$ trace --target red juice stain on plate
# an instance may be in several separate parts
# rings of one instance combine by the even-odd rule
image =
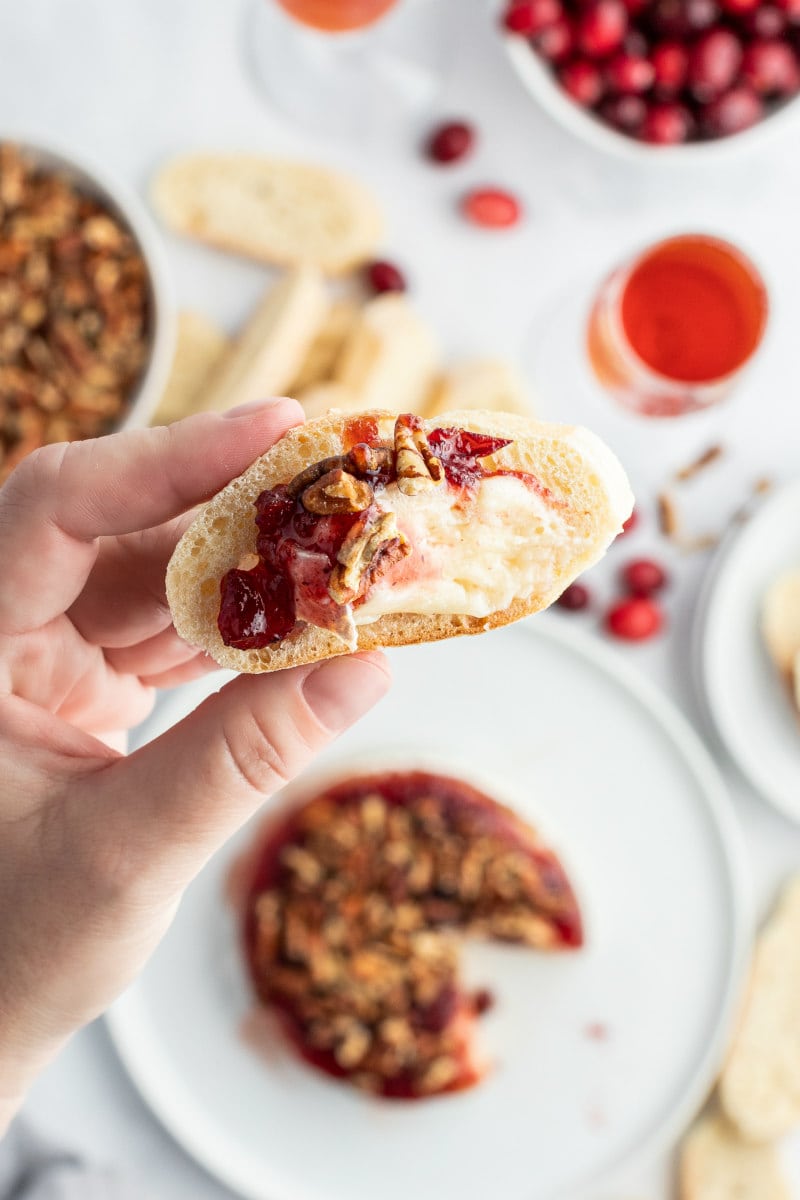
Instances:
[[[723,378],[740,367],[754,351],[760,339],[766,315],[766,293],[747,260],[732,247],[713,238],[694,235],[670,239],[656,247],[635,266],[625,286],[621,300],[621,323],[631,348],[647,366],[665,377],[682,382],[701,383]]]

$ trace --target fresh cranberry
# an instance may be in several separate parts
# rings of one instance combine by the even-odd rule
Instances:
[[[641,32],[635,29],[629,31],[623,42],[623,47],[624,52],[635,57],[647,57],[649,50],[649,42],[645,35]]]
[[[606,627],[613,636],[624,640],[639,641],[649,639],[661,630],[664,620],[661,608],[651,597],[641,596],[633,596],[617,602],[606,614]]]
[[[720,0],[721,7],[725,12],[734,16],[740,16],[751,12],[759,6],[761,0]]]
[[[788,20],[786,11],[776,5],[762,4],[744,17],[743,23],[748,33],[755,37],[766,39],[778,38],[786,32]]]
[[[503,23],[510,32],[531,37],[563,16],[563,11],[560,0],[515,0],[506,11],[503,18]]]
[[[447,164],[461,160],[471,152],[475,141],[475,131],[470,125],[464,122],[449,122],[436,127],[430,136],[426,145],[426,151],[429,158],[434,161],[441,164]]]
[[[624,566],[620,573],[621,582],[628,591],[635,595],[649,595],[662,589],[668,583],[668,576],[664,569],[657,563],[650,559],[642,558],[633,560]]]
[[[604,91],[604,82],[602,73],[596,65],[587,59],[577,59],[562,66],[557,74],[562,87],[576,102],[584,107],[591,108],[600,101]]]
[[[769,96],[784,96],[793,94],[800,89],[800,69],[797,58],[792,50],[784,41],[754,41],[745,48],[742,66],[742,77],[758,93]]]
[[[639,515],[638,510],[634,507],[629,517],[623,524],[621,534],[618,536],[623,536],[631,532],[639,524]]]
[[[719,16],[719,9],[716,0],[655,0],[650,18],[653,28],[663,36],[681,38],[697,33],[712,26]]]
[[[641,128],[639,136],[645,141],[653,144],[666,145],[680,144],[687,140],[692,129],[692,116],[683,105],[673,102],[655,103],[649,107]]]
[[[462,212],[472,223],[489,228],[508,228],[518,223],[522,212],[520,204],[511,193],[497,188],[484,188],[471,191],[461,201]]]
[[[567,587],[561,594],[556,602],[558,606],[570,611],[580,611],[586,609],[589,605],[591,601],[591,597],[588,588],[579,582],[575,582]]]
[[[602,104],[599,111],[604,120],[620,131],[630,135],[636,135],[641,128],[647,114],[647,104],[641,97],[634,95],[626,95],[607,99]]]
[[[651,51],[650,57],[654,72],[654,89],[661,98],[671,98],[677,95],[683,88],[687,77],[689,57],[687,48],[678,41],[664,41],[655,45]]]
[[[718,28],[703,35],[692,48],[689,59],[688,82],[693,93],[698,100],[709,100],[725,91],[733,83],[742,62],[742,46],[737,36],[728,29]]]
[[[545,29],[533,39],[533,44],[538,52],[547,60],[554,63],[560,63],[566,61],[572,53],[574,46],[574,34],[572,24],[566,19],[561,19]]]
[[[634,18],[646,11],[650,0],[622,0],[630,17]]]
[[[602,58],[618,48],[624,39],[628,26],[628,15],[622,0],[596,0],[593,4],[585,9],[578,18],[576,33],[577,43],[582,52],[593,58]]]
[[[606,78],[609,86],[612,91],[623,94],[632,93],[642,93],[648,90],[654,82],[655,72],[652,64],[647,58],[634,56],[627,53],[621,53],[613,58],[606,66]]]
[[[376,293],[393,292],[404,292],[407,286],[405,278],[401,271],[393,264],[384,260],[376,260],[366,267],[369,284]]]
[[[790,22],[795,23],[800,23],[800,0],[776,0],[777,5],[787,16]]]
[[[700,121],[703,132],[712,137],[728,136],[742,131],[757,123],[763,115],[763,103],[756,93],[749,87],[742,85],[717,98],[704,107],[700,115]]]

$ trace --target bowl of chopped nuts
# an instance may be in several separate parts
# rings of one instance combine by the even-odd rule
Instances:
[[[66,151],[25,137],[0,140],[0,483],[29,452],[47,443],[87,439],[123,428],[146,425],[164,386],[172,357],[174,331],[166,269],[157,235],[141,203],[118,182]]]

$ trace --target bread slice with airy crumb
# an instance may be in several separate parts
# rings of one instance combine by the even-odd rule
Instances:
[[[350,332],[359,316],[360,306],[351,298],[340,298],[333,301],[308,350],[294,379],[290,380],[289,389],[291,394],[299,398],[300,394],[308,389],[326,384],[331,380],[335,363]]]
[[[748,994],[739,1027],[720,1078],[719,1090],[721,1103],[728,1117],[744,1137],[758,1143],[778,1138],[800,1124],[800,878],[799,874],[786,886],[777,909],[758,937]]]
[[[323,277],[316,268],[305,265],[287,272],[268,289],[221,365],[211,378],[204,400],[206,410],[221,411],[272,396],[285,394],[325,317],[329,302]]]
[[[357,413],[362,407],[357,400],[343,385],[332,382],[321,382],[308,388],[297,394],[297,398],[303,408],[307,421],[328,415],[335,411]]]
[[[742,1141],[721,1115],[713,1114],[701,1118],[688,1134],[681,1149],[679,1170],[680,1200],[792,1200],[782,1174],[775,1149],[771,1146],[755,1146]]]
[[[230,154],[192,154],[172,160],[158,173],[152,188],[153,202],[163,221],[178,233],[205,241],[220,248],[282,267],[311,263],[327,274],[339,274],[352,269],[374,256],[383,233],[383,218],[372,194],[356,180],[324,167],[254,155]]]
[[[515,415],[469,411],[449,413],[421,425],[428,434],[435,428],[454,428],[511,440],[511,444],[485,460],[497,472],[523,472],[536,478],[538,492],[521,484],[521,492],[550,497],[538,503],[541,512],[531,525],[513,526],[509,549],[527,572],[533,563],[535,583],[500,609],[475,616],[455,608],[430,612],[424,584],[418,611],[388,611],[357,625],[357,649],[409,644],[483,632],[546,608],[577,575],[595,562],[619,532],[634,502],[625,474],[611,451],[595,436],[582,428],[540,423]],[[217,627],[221,579],[255,549],[254,502],[263,491],[288,482],[311,465],[346,451],[353,416],[334,413],[293,429],[203,508],[176,548],[167,571],[167,593],[176,630],[184,639],[208,652],[222,666],[238,671],[261,672],[308,663],[348,652],[348,646],[332,632],[309,624],[264,649],[240,650],[224,645]],[[513,569],[492,546],[492,527],[502,541],[502,529],[520,514],[502,509],[496,526],[469,519],[459,527],[457,549],[467,570],[485,570],[491,580]],[[354,419],[376,421],[381,441],[392,444],[396,416],[378,410]],[[405,499],[424,528],[434,502],[425,494]],[[394,582],[385,595],[403,595]]]
[[[178,315],[176,346],[169,377],[155,413],[151,421],[151,425],[165,425],[205,409],[208,390],[215,373],[220,367],[231,346],[231,339],[202,314],[187,310]]]

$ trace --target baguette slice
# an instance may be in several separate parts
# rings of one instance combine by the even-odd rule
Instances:
[[[328,300],[323,278],[315,268],[303,266],[285,274],[276,284],[269,288],[219,369],[212,377],[205,399],[206,409],[220,411],[266,397],[285,394],[306,354],[326,313]]]
[[[342,385],[334,382],[322,382],[308,388],[296,395],[303,408],[307,421],[328,415],[333,411],[356,413],[362,408],[357,399]]]
[[[333,301],[307,352],[295,378],[289,384],[290,393],[295,396],[310,388],[327,383],[332,377],[334,366],[343,346],[359,315],[359,305],[353,300],[343,298]]]
[[[796,876],[785,889],[777,909],[760,934],[756,948],[749,992],[739,1028],[720,1079],[720,1100],[728,1117],[744,1137],[757,1143],[778,1138],[800,1123],[800,876]]]
[[[433,381],[438,357],[437,346],[430,330],[417,314],[404,296],[396,294],[385,294],[373,299],[364,306],[343,345],[333,371],[333,380],[356,396],[362,409],[380,408],[395,412],[422,412]]]
[[[244,154],[202,154],[183,156],[167,164],[155,178],[152,195],[155,207],[166,224],[179,233],[206,241],[217,247],[277,265],[313,264],[328,275],[346,272],[373,256],[382,237],[383,221],[374,197],[357,181],[323,167]]]
[[[424,413],[427,418],[437,416],[440,412],[467,409],[502,412],[512,412],[529,417],[533,415],[533,406],[525,385],[514,368],[508,363],[500,359],[487,358],[466,361],[448,370],[440,376],[432,388]]]
[[[254,501],[263,491],[289,481],[311,465],[347,450],[353,421],[376,420],[381,440],[392,444],[396,417],[383,411],[354,416],[336,412],[293,429],[203,508],[176,548],[167,570],[167,593],[176,630],[184,639],[208,652],[221,666],[240,671],[261,672],[313,662],[352,650],[433,641],[502,626],[547,607],[576,576],[600,558],[631,512],[633,498],[621,465],[601,441],[583,428],[538,423],[516,415],[470,412],[442,414],[435,422],[422,422],[423,429],[456,428],[512,440],[512,444],[483,461],[493,469],[530,472],[540,483],[536,489],[512,477],[485,481],[477,488],[482,510],[444,482],[432,495],[401,496],[393,483],[382,494],[382,503],[395,511],[400,528],[409,530],[411,573],[377,580],[363,607],[353,609],[356,636],[350,645],[335,633],[312,624],[300,626],[282,640],[262,649],[241,650],[224,645],[217,627],[221,578],[255,550]],[[424,580],[414,576],[414,568],[429,572]],[[492,607],[492,600],[501,593],[504,601]]]
[[[680,1185],[680,1200],[791,1200],[787,1185],[782,1175],[774,1146],[755,1146],[741,1141],[722,1116],[716,1114],[701,1118],[688,1135],[681,1150],[679,1173]]]
[[[793,663],[793,676],[792,680],[793,690],[793,696],[796,708],[800,714],[800,650],[798,650]]]
[[[772,583],[764,599],[762,611],[762,635],[768,651],[779,673],[787,679],[791,679],[796,655],[800,652],[800,569],[793,569],[783,573]]]
[[[168,380],[151,423],[155,425],[167,424],[204,409],[208,385],[231,347],[231,339],[202,314],[191,311],[179,313],[176,348]]]

